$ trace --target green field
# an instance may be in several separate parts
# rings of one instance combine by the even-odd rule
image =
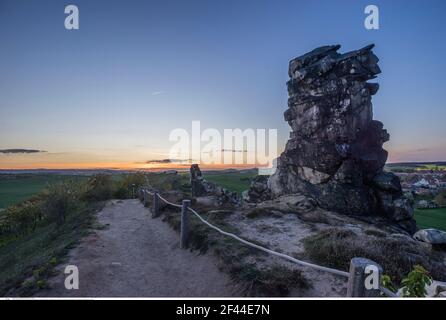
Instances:
[[[415,211],[415,218],[417,222],[418,227],[422,229],[430,228],[434,228],[446,231],[446,208],[437,208],[435,209],[421,209],[423,210],[417,209]]]
[[[58,175],[44,174],[23,174],[19,175],[0,175],[0,209],[5,208],[9,206],[23,201],[28,199],[33,195],[41,191],[49,184],[71,179],[85,179],[85,177],[81,176]]]
[[[429,170],[442,171],[446,171],[446,165],[427,164],[426,164],[417,168],[417,170]]]
[[[24,174],[20,175],[0,175],[0,210],[9,206],[28,199],[33,195],[43,190],[48,184],[55,183],[66,180],[79,179],[88,179],[84,176],[77,176],[46,174]],[[213,182],[231,191],[239,192],[239,195],[243,191],[248,189],[252,180],[256,174],[252,172],[238,172],[224,173],[212,172],[208,173],[204,172],[203,174],[206,180]],[[415,216],[419,228],[436,228],[446,231],[446,207],[437,209],[415,210]],[[176,180],[179,176],[173,176],[155,175],[148,180],[153,180],[153,177],[164,178],[170,178]],[[179,182],[183,183],[187,182],[188,178],[180,174],[181,178]],[[180,184],[171,183],[173,188],[180,188]]]
[[[415,163],[388,163],[385,165],[385,169],[389,171],[395,172],[399,172],[414,173],[418,171],[424,171],[428,170],[439,171],[446,171],[446,163],[444,162],[423,163],[419,163],[413,162]]]
[[[240,194],[245,190],[249,189],[251,181],[256,175],[255,173],[249,172],[220,173],[208,173],[204,172],[203,175],[206,180],[217,184],[224,188],[225,188],[231,191],[234,191]]]

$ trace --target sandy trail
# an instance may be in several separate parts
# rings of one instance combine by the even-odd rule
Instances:
[[[98,215],[99,223],[109,226],[103,230],[97,230],[89,236],[83,239],[80,245],[71,251],[66,262],[57,268],[58,275],[52,278],[48,282],[50,289],[39,292],[36,296],[55,297],[182,297],[237,296],[237,290],[227,274],[220,272],[213,257],[209,255],[201,255],[179,248],[179,235],[160,219],[151,219],[149,210],[143,207],[139,200],[127,200],[125,201],[111,201]],[[66,265],[76,265],[79,270],[79,290],[67,290],[64,285],[65,277],[63,272]]]

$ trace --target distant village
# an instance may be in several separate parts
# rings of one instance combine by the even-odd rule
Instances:
[[[403,191],[406,195],[413,196],[415,203],[415,207],[419,209],[429,209],[441,207],[446,207],[446,170],[442,167],[435,167],[431,169],[416,169],[418,170],[411,169],[407,170],[401,169],[393,170],[391,166],[389,170],[394,172],[400,178]]]

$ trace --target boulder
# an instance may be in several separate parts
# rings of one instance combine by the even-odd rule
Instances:
[[[436,245],[445,245],[446,243],[446,232],[435,229],[424,229],[417,231],[413,236],[414,239],[424,242]]]

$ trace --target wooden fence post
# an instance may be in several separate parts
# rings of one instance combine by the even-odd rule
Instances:
[[[143,206],[146,207],[147,205],[147,190],[143,189]]]
[[[371,260],[364,258],[352,258],[350,266],[350,274],[348,282],[347,293],[347,297],[380,297],[380,291],[379,287],[383,270],[381,266],[375,262]],[[373,283],[373,288],[366,289],[366,281],[369,286],[372,281]],[[377,271],[377,274],[373,275],[371,270]]]
[[[154,218],[158,217],[159,213],[159,200],[158,193],[155,192],[153,196],[153,201],[152,214],[152,218]]]
[[[190,200],[184,200],[182,201],[181,220],[181,227],[180,244],[180,248],[184,249],[187,248],[188,236],[188,209],[190,204]]]

